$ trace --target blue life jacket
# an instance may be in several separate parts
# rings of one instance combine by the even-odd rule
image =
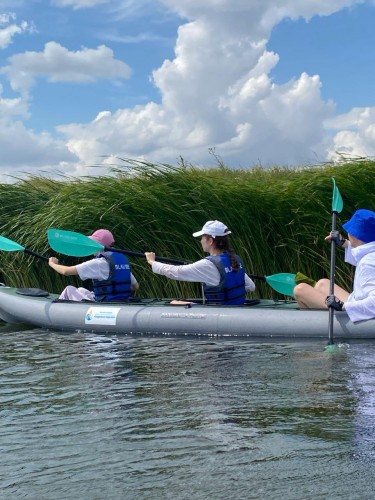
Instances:
[[[208,303],[219,303],[225,305],[231,305],[244,304],[246,299],[245,280],[245,274],[242,263],[239,257],[236,254],[236,258],[240,265],[240,269],[237,271],[232,270],[230,255],[227,253],[216,256],[208,256],[206,258],[215,264],[220,274],[220,283],[216,286],[212,286],[204,285],[204,293]]]
[[[94,292],[96,301],[125,301],[132,295],[131,288],[131,272],[129,262],[125,255],[115,252],[103,252],[97,256],[97,258],[104,257],[108,262],[110,269],[109,277],[105,280],[93,280]]]

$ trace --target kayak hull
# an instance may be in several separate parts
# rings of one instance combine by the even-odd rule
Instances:
[[[300,310],[294,301],[276,301],[270,300],[250,301],[250,305],[240,306],[216,306],[197,303],[189,307],[182,305],[172,305],[166,300],[155,300],[147,299],[126,303],[106,303],[59,301],[56,295],[52,294],[43,297],[20,294],[20,289],[9,287],[0,287],[0,319],[8,323],[21,323],[51,330],[95,332],[100,333],[156,335],[184,335],[261,338],[265,337],[296,338],[326,338],[328,334],[328,310]],[[334,335],[336,339],[375,339],[375,319],[353,324],[345,312],[337,312],[334,316]]]

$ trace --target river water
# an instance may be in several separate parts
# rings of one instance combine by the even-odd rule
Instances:
[[[25,329],[17,332],[5,324],[0,330],[0,497],[6,499],[71,500],[164,499],[374,499],[375,458],[375,343],[355,343],[335,347],[334,353],[327,353],[323,341],[281,342],[179,338],[109,336],[78,333],[70,334]]]

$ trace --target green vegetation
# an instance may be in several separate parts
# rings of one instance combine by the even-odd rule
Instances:
[[[177,167],[125,160],[121,160],[121,165],[112,169],[111,175],[99,177],[50,179],[43,177],[32,177],[14,184],[0,184],[0,234],[32,250],[45,255],[54,254],[49,248],[46,233],[49,228],[65,229],[88,234],[100,227],[111,229],[116,238],[116,246],[138,251],[154,251],[159,255],[186,260],[196,260],[202,256],[200,242],[190,235],[210,219],[220,219],[233,230],[232,245],[244,260],[248,272],[269,275],[281,272],[301,272],[315,279],[329,276],[329,260],[330,246],[323,240],[331,226],[332,175],[334,176],[344,201],[344,209],[338,219],[338,225],[347,220],[356,208],[375,209],[373,182],[375,175],[375,161],[368,160],[300,169],[283,168],[243,170],[232,170],[221,164],[214,169],[201,169],[183,164]],[[20,252],[0,252],[0,263],[4,281],[10,286],[38,286],[58,293],[66,284],[77,284],[75,278],[64,278],[53,272],[45,262]],[[144,259],[132,259],[133,270],[140,283],[142,296],[186,297],[201,294],[197,284],[178,283],[152,274]],[[338,249],[336,281],[343,286],[351,286],[351,267],[344,264]],[[269,287],[258,284],[258,295],[270,296],[274,293]],[[71,265],[79,260],[59,255],[61,262]]]

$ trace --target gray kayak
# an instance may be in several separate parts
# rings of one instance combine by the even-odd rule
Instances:
[[[182,305],[171,305],[167,299],[140,299],[125,303],[83,302],[59,301],[57,295],[38,289],[23,289],[0,286],[0,319],[8,323],[20,323],[51,330],[92,332],[117,334],[182,335],[263,338],[327,338],[328,326],[328,310],[300,310],[294,301],[274,300],[260,300],[250,301],[244,306],[223,306],[202,304],[199,300],[190,307]],[[334,339],[375,339],[375,319],[352,324],[345,312],[337,312],[334,316]]]

